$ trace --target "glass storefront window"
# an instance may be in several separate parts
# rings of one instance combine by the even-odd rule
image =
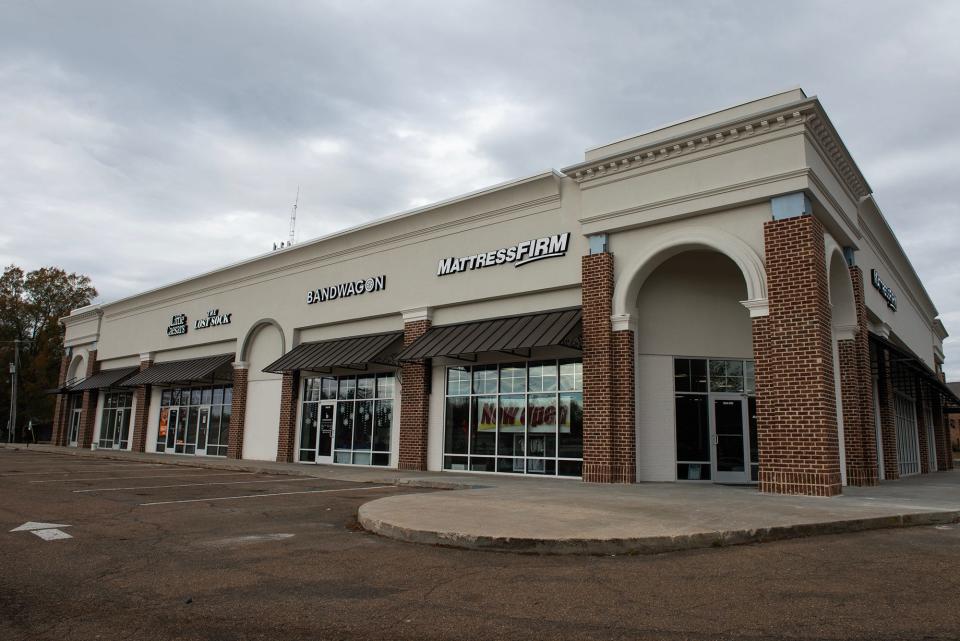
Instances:
[[[447,375],[447,396],[455,396],[466,395],[470,393],[470,373],[468,368],[449,368]]]
[[[444,469],[560,476],[581,476],[583,455],[582,364],[578,359],[447,368],[444,426]]]
[[[132,392],[126,391],[107,391],[104,396],[104,400],[98,443],[98,448],[123,449],[128,449],[132,408]]]
[[[188,388],[168,388],[161,392],[161,406],[155,451],[185,454],[204,454],[208,456],[226,456],[228,444],[232,397],[232,386],[207,386]]]
[[[297,460],[301,462],[331,462],[344,464],[386,466],[390,465],[390,458],[394,397],[396,387],[395,376],[391,373],[354,376],[305,378],[303,382],[302,406]]]

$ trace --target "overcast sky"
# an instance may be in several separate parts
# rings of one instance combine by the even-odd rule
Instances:
[[[290,206],[301,184],[298,237],[303,240],[473,189],[581,161],[585,148],[679,119],[796,86],[819,96],[863,172],[950,330],[947,371],[960,379],[960,209],[956,193],[960,163],[960,2],[807,2],[774,7],[766,2],[458,1],[350,2],[56,2],[0,0],[0,262],[31,268],[52,264],[90,275],[106,301],[264,252],[287,235]]]

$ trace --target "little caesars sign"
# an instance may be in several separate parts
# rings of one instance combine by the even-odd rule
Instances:
[[[444,258],[439,261],[437,276],[443,276],[460,272],[511,263],[516,267],[520,267],[529,263],[544,259],[565,256],[569,245],[570,232],[555,235],[532,240],[523,241],[513,246],[469,256]]]
[[[351,281],[307,291],[306,298],[306,304],[312,304],[384,290],[386,284],[385,275],[380,275],[354,281]]]

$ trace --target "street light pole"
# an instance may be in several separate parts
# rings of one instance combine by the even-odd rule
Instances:
[[[10,413],[8,435],[8,442],[12,443],[14,439],[14,434],[16,425],[17,411],[17,383],[19,364],[19,339],[14,341],[14,361],[10,364],[11,384],[11,396]]]

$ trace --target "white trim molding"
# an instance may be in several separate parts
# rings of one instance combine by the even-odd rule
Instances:
[[[413,322],[424,321],[432,321],[433,315],[433,308],[427,307],[401,311],[404,324]]]
[[[769,302],[767,298],[763,298],[740,301],[740,302],[749,312],[750,318],[764,317],[769,315]]]
[[[611,315],[611,323],[612,331],[623,331],[628,330],[636,333],[637,329],[637,322],[633,315],[624,313],[626,314],[617,314]]]
[[[736,264],[743,275],[747,292],[747,300],[767,299],[767,286],[764,265],[756,251],[740,238],[714,227],[696,227],[662,232],[658,236],[652,229],[650,234],[651,244],[646,250],[631,257],[616,282],[613,300],[613,315],[629,314],[635,304],[640,291],[645,281],[653,271],[669,258],[690,250],[705,249],[718,252],[726,256]]]
[[[146,352],[139,354],[139,359],[141,363],[148,361],[154,361],[156,356],[155,352]]]
[[[249,363],[246,361],[235,361],[231,364],[234,370],[245,370],[249,369]]]
[[[834,335],[836,340],[851,340],[855,338],[859,332],[859,326],[855,324],[839,324],[834,326]]]

